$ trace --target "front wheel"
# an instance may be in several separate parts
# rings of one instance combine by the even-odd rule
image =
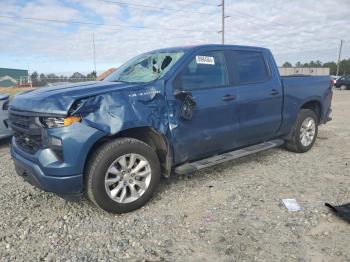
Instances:
[[[306,152],[311,149],[316,139],[318,132],[318,118],[314,111],[307,109],[302,109],[300,112],[297,120],[294,127],[292,136],[290,140],[286,141],[286,148],[290,151],[300,153]]]
[[[124,213],[133,211],[143,206],[151,198],[159,183],[160,179],[160,164],[157,156],[155,152],[151,147],[139,140],[128,138],[121,138],[103,145],[96,151],[90,160],[90,164],[87,168],[86,188],[89,199],[99,207],[111,213]]]

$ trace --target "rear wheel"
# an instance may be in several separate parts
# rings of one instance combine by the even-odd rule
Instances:
[[[293,152],[301,153],[306,152],[311,149],[316,139],[318,132],[318,118],[314,111],[307,109],[302,109],[300,112],[297,120],[294,127],[292,137],[290,140],[286,141],[286,148]]]
[[[347,89],[346,85],[341,85],[340,88],[340,90],[347,90]]]
[[[99,207],[109,212],[116,213],[123,213],[132,211],[137,209],[144,205],[151,198],[159,183],[160,177],[160,164],[157,156],[154,150],[146,144],[138,140],[129,138],[121,138],[103,145],[95,152],[87,169],[86,187],[89,199]]]

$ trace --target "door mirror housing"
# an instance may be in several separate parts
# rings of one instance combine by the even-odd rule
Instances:
[[[181,101],[181,104],[180,115],[182,119],[189,120],[192,118],[196,107],[196,103],[192,94],[190,91],[174,90],[174,96]]]

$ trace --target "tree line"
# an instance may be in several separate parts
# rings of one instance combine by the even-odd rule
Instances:
[[[31,81],[33,86],[44,86],[51,83],[68,82],[76,82],[91,81],[96,80],[97,75],[95,71],[92,72],[85,75],[79,72],[76,72],[70,76],[57,75],[53,73],[47,74],[39,73],[35,71],[31,74]],[[330,75],[336,75],[337,63],[333,62],[329,62],[323,63],[319,60],[315,61],[311,61],[308,63],[302,63],[299,61],[293,65],[296,67],[301,67],[322,68],[320,67],[330,68]],[[339,75],[346,75],[350,74],[350,58],[346,59],[340,60],[339,71]],[[286,61],[281,67],[293,67],[292,63]]]
[[[299,62],[295,63],[294,67],[306,67],[319,68],[321,67],[330,68],[330,74],[332,75],[336,75],[337,65],[338,64],[334,62],[330,62],[322,63],[321,61],[317,60],[315,61],[311,61],[308,63],[303,63]],[[344,59],[340,61],[339,68],[339,75],[345,75],[350,74],[350,58],[346,59]],[[290,62],[286,61],[282,66],[283,67],[293,67],[293,66]]]
[[[97,75],[95,71],[93,71],[89,74],[85,75],[79,72],[76,72],[70,76],[57,75],[53,73],[47,74],[42,74],[44,73],[39,74],[39,73],[35,71],[30,75],[31,81],[33,86],[38,86],[36,87],[44,86],[51,83],[70,82],[76,82],[91,81],[96,80]]]

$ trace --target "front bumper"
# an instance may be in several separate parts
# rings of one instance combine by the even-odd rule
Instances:
[[[17,174],[24,178],[29,183],[45,191],[55,193],[66,199],[73,200],[79,200],[84,188],[83,177],[84,168],[86,159],[91,148],[99,139],[105,136],[105,133],[80,123],[76,123],[70,126],[62,128],[52,129],[48,131],[50,136],[58,138],[62,141],[63,156],[63,161],[60,160],[50,148],[41,148],[34,155],[24,151],[20,145],[16,141],[15,136],[12,140],[12,144],[11,153]]]
[[[41,189],[48,192],[52,192],[70,200],[78,200],[80,199],[83,187],[83,175],[81,174],[76,175],[72,176],[62,176],[58,177],[48,176],[44,174],[39,165],[32,162],[26,159],[16,152],[15,148],[13,146],[11,149],[11,153],[15,168],[17,174],[32,185]]]

